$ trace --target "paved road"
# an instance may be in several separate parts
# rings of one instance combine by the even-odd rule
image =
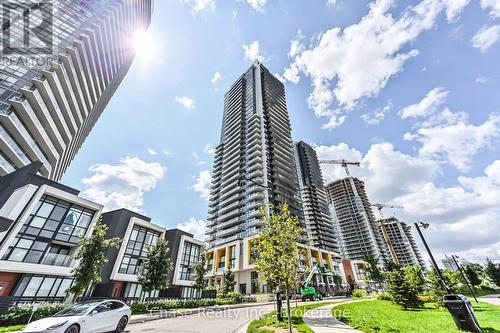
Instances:
[[[500,306],[500,294],[495,294],[493,295],[488,295],[479,297],[478,300],[481,301],[486,302],[491,304]]]
[[[173,318],[162,319],[138,324],[132,324],[127,327],[127,331],[131,333],[170,332],[197,333],[228,333],[237,332],[250,321],[257,318],[262,315],[273,310],[273,305],[256,306],[236,309],[232,309],[221,311],[213,311]]]

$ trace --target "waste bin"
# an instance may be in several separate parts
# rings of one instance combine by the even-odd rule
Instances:
[[[456,324],[457,328],[464,331],[473,332],[481,332],[480,326],[470,302],[466,296],[458,294],[446,294],[443,298],[445,307],[446,307],[452,316]]]

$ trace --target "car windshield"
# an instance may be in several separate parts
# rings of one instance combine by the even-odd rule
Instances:
[[[53,317],[59,317],[76,316],[83,315],[89,310],[101,302],[87,302],[89,303],[85,303],[75,304],[70,306],[53,315]]]

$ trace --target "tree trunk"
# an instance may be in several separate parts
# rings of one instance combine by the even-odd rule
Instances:
[[[289,288],[286,289],[286,293],[287,311],[288,319],[289,333],[293,333],[292,323],[291,312],[290,306],[289,293]]]
[[[282,313],[282,301],[281,292],[278,288],[277,296],[276,294],[277,300],[277,319],[279,322],[283,322],[284,321]]]

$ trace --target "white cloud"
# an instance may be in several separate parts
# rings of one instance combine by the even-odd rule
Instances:
[[[263,12],[266,4],[267,2],[267,0],[243,0],[255,10],[259,12]]]
[[[156,186],[158,181],[163,178],[166,171],[165,167],[158,163],[149,163],[142,160],[137,157],[125,157],[119,161],[118,165],[104,164],[98,164],[92,165],[89,169],[94,175],[82,180],[83,184],[89,187],[83,192],[86,197],[93,201],[103,204],[107,210],[122,208],[126,208],[137,211],[140,211],[143,201],[144,193],[153,190]]]
[[[482,52],[484,52],[494,44],[500,39],[500,25],[495,25],[488,27],[489,26],[484,26],[475,34],[471,40],[473,47],[478,49]]]
[[[172,153],[168,150],[167,149],[163,150],[163,153],[168,156],[172,155],[170,154]]]
[[[390,0],[378,0],[369,5],[369,13],[357,23],[343,28],[335,27],[320,35],[314,45],[302,48],[295,56],[289,67],[285,69],[284,77],[295,83],[299,81],[300,72],[310,78],[313,90],[308,99],[309,106],[318,117],[325,117],[329,119],[329,128],[342,123],[341,118],[364,98],[376,96],[384,88],[391,77],[402,71],[406,61],[416,56],[419,52],[414,49],[404,50],[423,32],[433,28],[440,13],[445,11],[449,20],[454,20],[469,1],[439,0],[424,0],[415,6],[407,8],[400,16],[395,18],[389,11],[395,1]],[[342,108],[343,112],[334,111],[331,105],[335,102]],[[296,38],[291,43],[297,50]]]
[[[488,78],[484,77],[480,77],[476,78],[475,82],[478,83],[483,84],[481,83],[486,83],[488,80]]]
[[[214,0],[184,0],[184,3],[188,4],[191,8],[191,12],[193,16],[200,12],[207,10],[214,10],[216,5],[216,1]]]
[[[365,155],[345,144],[330,146],[320,146],[315,148],[320,159],[339,159],[358,160],[362,165],[358,168],[354,167],[350,169],[351,173],[365,182],[367,193],[371,202],[395,203],[404,206],[404,210],[399,210],[395,212],[399,218],[409,223],[420,220],[431,222],[431,229],[425,234],[434,252],[454,252],[473,260],[483,260],[486,255],[499,258],[500,248],[498,237],[500,226],[497,221],[500,217],[498,209],[500,205],[500,160],[496,160],[485,169],[483,177],[458,177],[455,184],[447,187],[435,185],[435,177],[440,174],[440,162],[418,156],[413,156],[399,152],[389,143],[373,144]],[[345,177],[345,173],[340,166],[322,164],[323,175],[329,180]],[[392,213],[387,211],[385,215]]]
[[[257,60],[257,61],[261,62],[265,62],[265,58],[260,52],[260,45],[258,41],[255,41],[247,45],[243,44],[242,46],[244,50],[246,60],[247,59],[253,61]]]
[[[479,152],[491,147],[496,140],[500,135],[500,116],[496,114],[492,114],[485,122],[479,125],[475,125],[468,122],[466,113],[454,113],[446,109],[429,122],[425,123],[417,131],[415,140],[422,145],[419,151],[420,156],[429,157],[447,160],[459,170],[465,172],[469,171],[472,158]]]
[[[500,0],[481,0],[481,7],[484,9],[489,9],[490,11],[490,13],[489,14],[493,17],[500,17]]]
[[[180,104],[185,108],[188,109],[194,109],[194,100],[191,98],[184,96],[175,96],[175,101]]]
[[[177,224],[176,228],[187,232],[193,234],[194,238],[203,241],[204,239],[206,226],[206,222],[203,220],[199,219],[199,220],[193,217],[191,217],[188,221]]]
[[[211,80],[212,83],[216,83],[218,81],[223,79],[222,74],[219,72],[215,72]]]
[[[440,106],[445,102],[449,92],[440,87],[437,87],[428,92],[426,96],[419,102],[415,104],[408,106],[404,108],[400,111],[401,119],[427,116],[436,112],[439,106]]]
[[[361,115],[361,118],[366,124],[371,125],[379,125],[385,118],[386,113],[390,112],[390,111],[392,107],[392,103],[389,102],[384,108],[375,110],[374,112],[368,113]]]
[[[192,186],[194,191],[199,193],[201,198],[208,200],[210,193],[211,176],[209,171],[207,170],[203,170],[205,171],[201,171],[196,179],[196,183]]]
[[[148,148],[147,151],[150,156],[155,156],[159,154],[153,149],[151,148]]]
[[[212,145],[208,144],[206,144],[203,150],[204,153],[210,155],[214,155],[215,151],[215,149]]]
[[[327,0],[327,5],[330,7],[334,7],[336,4],[337,0]]]

